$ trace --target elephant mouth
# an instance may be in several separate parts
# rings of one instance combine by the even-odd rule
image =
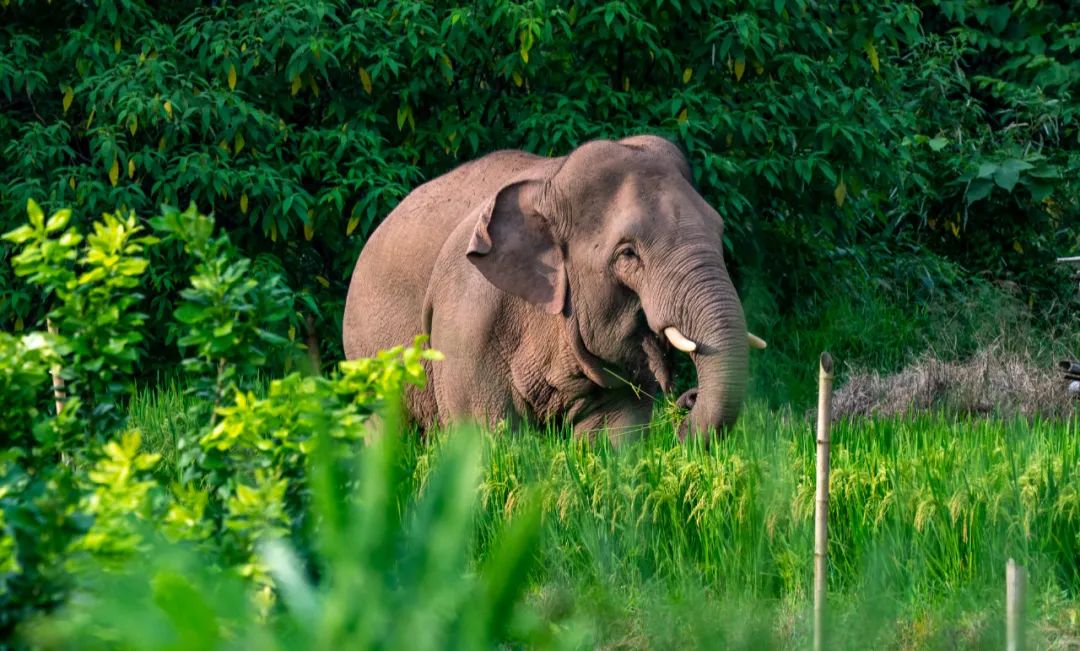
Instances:
[[[644,354],[644,364],[640,365],[635,376],[644,389],[654,395],[671,392],[673,384],[674,349],[663,336],[650,330],[642,335],[642,347]]]
[[[572,318],[569,323],[572,350],[580,365],[585,376],[603,389],[627,389],[654,399],[671,391],[673,384],[672,370],[674,359],[674,350],[664,338],[653,331],[642,321],[629,340],[639,342],[621,355],[604,358],[593,353],[580,336],[580,330]]]

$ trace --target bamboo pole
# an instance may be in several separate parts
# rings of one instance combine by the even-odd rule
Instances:
[[[321,359],[318,336],[314,318],[310,313],[305,316],[306,339],[307,351],[310,363],[312,367],[310,372],[314,375],[321,375]]]
[[[1024,632],[1025,616],[1026,573],[1023,567],[1019,566],[1013,559],[1009,557],[1006,568],[1006,623],[1007,651],[1022,651],[1025,647],[1025,636]]]
[[[52,381],[57,417],[62,412],[66,396],[64,379],[61,376],[61,366],[58,364],[52,364],[50,371]],[[61,450],[60,457],[61,463],[69,466],[73,464],[67,451]],[[59,332],[47,316],[46,322],[47,330],[51,335],[56,336]]]
[[[1080,374],[1080,362],[1064,360],[1059,362],[1058,366],[1061,371],[1067,374]]]
[[[825,352],[819,358],[819,386],[817,432],[816,440],[817,460],[815,511],[814,588],[814,634],[813,649],[819,651],[824,648],[824,625],[826,605],[827,569],[827,525],[828,515],[831,400],[833,376],[833,362],[829,353]]]
[[[64,381],[61,376],[61,368],[58,364],[54,364],[51,368],[52,384],[53,386],[56,411],[58,415],[62,411],[66,395],[64,391]],[[55,336],[58,332],[56,327],[52,324],[51,319],[47,318],[46,323],[48,332]]]
[[[1055,260],[1059,263],[1080,263],[1080,256],[1076,256],[1072,257],[1060,257]]]

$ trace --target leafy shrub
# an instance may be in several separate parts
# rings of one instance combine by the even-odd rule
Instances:
[[[288,585],[286,614],[272,621],[291,637],[301,623],[313,637],[385,636],[390,622],[401,622],[396,646],[410,646],[416,634],[433,635],[430,625],[416,626],[447,607],[458,610],[441,635],[484,647],[505,634],[538,525],[538,511],[510,533],[506,548],[492,548],[492,568],[462,592],[471,536],[469,491],[475,479],[479,443],[452,444],[447,470],[434,473],[413,522],[390,520],[403,496],[391,469],[398,467],[395,421],[405,383],[424,385],[423,361],[440,359],[421,339],[370,358],[347,362],[328,377],[293,373],[270,383],[266,398],[255,397],[249,373],[267,358],[262,345],[281,347],[289,340],[274,337],[269,329],[283,323],[291,308],[291,291],[274,276],[253,283],[247,262],[222,238],[212,238],[213,222],[192,208],[183,213],[170,209],[153,224],[169,237],[179,239],[198,260],[176,318],[187,334],[178,340],[197,398],[221,401],[203,421],[180,439],[193,447],[179,457],[175,482],[157,480],[158,453],[143,450],[141,432],[118,428],[130,387],[138,340],[127,327],[142,325],[140,314],[131,315],[146,247],[163,246],[155,237],[138,237],[134,219],[105,214],[85,241],[72,226],[66,209],[48,218],[31,202],[28,223],[4,236],[21,248],[14,259],[17,271],[56,296],[52,315],[62,334],[0,335],[0,382],[6,414],[0,473],[0,628],[7,636],[30,615],[65,603],[73,591],[110,598],[114,592],[94,593],[95,588],[133,572],[166,603],[185,597],[195,584],[179,582],[164,565],[149,583],[137,559],[177,543],[221,572],[244,578],[259,617],[246,623],[257,636],[276,605],[277,590]],[[49,372],[58,366],[72,393],[55,419],[47,413]],[[385,613],[368,622],[372,609],[351,597],[357,584],[388,589]],[[313,567],[313,579],[304,579],[290,559],[298,553],[314,562],[321,552],[328,567]],[[326,592],[325,620],[316,627],[309,618],[317,590]],[[89,636],[107,646],[117,639],[103,618]],[[379,442],[370,441],[375,414],[390,422]],[[353,608],[352,618],[368,621],[365,629],[337,617],[342,606]],[[222,632],[207,619],[198,630],[214,639]],[[310,581],[332,569],[343,583]],[[357,541],[367,541],[371,556],[355,555]],[[366,448],[365,473],[351,475]],[[175,630],[182,639],[194,634],[187,622]],[[128,626],[123,634],[140,635],[144,630]],[[429,545],[433,536],[449,547]],[[399,550],[398,538],[414,542]]]
[[[175,311],[174,338],[185,355],[181,365],[192,380],[188,387],[195,396],[214,406],[220,405],[224,397],[239,389],[248,389],[271,358],[278,360],[274,367],[280,368],[293,351],[290,347],[291,341],[284,336],[284,327],[293,317],[293,295],[278,273],[254,268],[251,260],[240,255],[223,235],[213,237],[214,221],[191,206],[184,212],[165,206],[162,216],[151,220],[152,225],[169,239],[177,239],[196,261],[189,287],[181,290],[179,307]]]
[[[124,418],[124,397],[131,392],[133,372],[141,353],[145,315],[135,310],[142,296],[135,291],[148,262],[140,256],[146,246],[157,242],[156,238],[138,235],[143,228],[137,224],[133,212],[126,219],[107,212],[93,227],[93,233],[85,238],[73,227],[67,229],[71,210],[60,210],[46,221],[40,208],[31,199],[28,203],[29,223],[6,234],[3,238],[24,248],[12,260],[14,271],[40,288],[44,299],[58,303],[48,314],[67,344],[64,354],[66,363],[61,373],[66,385],[65,392],[72,395],[71,410],[84,406],[89,410],[86,416],[92,429],[106,431]],[[71,373],[71,368],[80,368],[81,374]]]
[[[157,239],[141,235],[133,214],[124,219],[108,212],[93,227],[92,233],[84,238],[69,222],[71,213],[63,209],[47,218],[32,200],[27,205],[28,223],[3,236],[22,248],[12,260],[15,272],[40,288],[43,297],[51,304],[48,314],[59,334],[33,332],[17,340],[5,334],[0,341],[13,354],[2,361],[4,382],[21,386],[5,387],[4,453],[0,465],[0,505],[5,523],[0,545],[5,551],[5,590],[0,598],[0,630],[9,632],[18,620],[37,609],[51,607],[64,597],[70,578],[63,570],[63,562],[73,541],[87,535],[92,519],[78,508],[88,482],[86,463],[94,461],[101,445],[126,418],[125,403],[133,385],[133,373],[141,351],[143,315],[136,311],[138,278],[147,266],[140,254]],[[63,380],[63,408],[55,419],[47,417],[46,364]]]
[[[34,426],[42,422],[41,396],[47,381],[49,370],[60,359],[55,347],[55,339],[47,333],[30,333],[17,337],[5,332],[0,332],[0,357],[6,361],[0,369],[0,410],[5,416],[0,423],[0,431],[5,449],[32,447],[29,440],[33,435]]]
[[[44,408],[49,369],[59,358],[52,335],[34,332],[17,337],[0,331],[0,408],[4,416],[0,429],[0,578],[0,630],[9,634],[15,623],[40,608],[55,604],[64,578],[54,562],[77,524],[65,511],[63,492],[70,489],[71,469],[60,461],[64,448],[60,425],[65,419],[51,419]]]

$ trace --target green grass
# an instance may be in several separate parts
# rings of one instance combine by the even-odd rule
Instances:
[[[143,388],[135,392],[129,407],[129,424],[141,430],[145,447],[162,455],[160,467],[168,474],[175,474],[185,433],[198,430],[199,425],[202,421],[194,417],[198,410],[194,409],[197,402],[191,397],[184,394],[182,387],[177,380],[173,379],[158,384],[153,388]]]
[[[530,486],[539,486],[546,506],[540,569],[530,579],[532,602],[551,625],[580,631],[583,645],[614,648],[716,646],[735,648],[807,648],[812,571],[814,437],[809,419],[752,404],[732,434],[708,451],[676,443],[672,426],[660,416],[647,439],[622,448],[586,444],[554,431],[490,434],[480,491],[482,511],[475,525],[478,557]],[[833,648],[989,648],[1002,646],[1004,565],[1013,556],[1029,569],[1033,648],[1044,648],[1061,636],[1080,636],[1080,422],[957,420],[942,414],[838,423],[833,432],[829,562]],[[146,431],[148,444],[167,461],[176,460],[175,437],[187,405],[175,386],[138,398],[130,422]],[[409,437],[409,474],[416,490],[423,490],[433,450]]]

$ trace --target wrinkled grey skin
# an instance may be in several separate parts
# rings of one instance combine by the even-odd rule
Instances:
[[[410,390],[406,402],[411,418],[425,428],[465,418],[493,425],[500,420],[539,422],[568,418],[578,433],[592,434],[606,425],[611,439],[620,443],[649,423],[654,397],[670,389],[673,351],[662,332],[672,325],[699,345],[692,355],[700,385],[678,401],[691,410],[680,434],[694,436],[725,429],[736,421],[748,379],[747,329],[741,304],[725,267],[722,250],[722,219],[693,188],[688,163],[676,146],[657,136],[639,136],[618,141],[595,141],[584,144],[565,157],[547,158],[516,151],[499,151],[470,162],[413,190],[374,232],[355,266],[345,310],[342,339],[349,360],[410,341],[417,332],[430,333],[430,346],[446,354],[445,360],[428,366],[430,381],[424,390]]]

